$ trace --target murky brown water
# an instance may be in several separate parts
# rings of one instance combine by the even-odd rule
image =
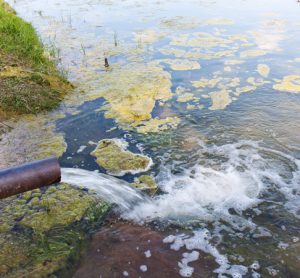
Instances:
[[[181,252],[175,252],[170,250],[169,246],[163,243],[163,239],[168,234],[165,232],[152,230],[151,228],[115,220],[108,223],[98,232],[94,234],[88,248],[87,253],[74,276],[74,278],[85,277],[94,278],[122,277],[181,277],[179,274],[179,268],[177,262],[181,260]],[[203,252],[199,261],[190,264],[195,268],[195,275],[192,277],[208,277],[212,268],[216,266],[215,261]]]

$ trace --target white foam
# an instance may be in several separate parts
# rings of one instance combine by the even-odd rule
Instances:
[[[77,153],[81,153],[88,147],[84,145],[82,145],[82,147],[81,145],[77,151]]]
[[[181,262],[178,263],[178,265],[180,269],[180,275],[184,277],[191,277],[194,271],[194,268],[188,265],[191,262],[197,261],[199,259],[199,255],[200,255],[198,251],[193,251],[189,253],[187,252],[183,253],[183,257],[181,261]]]
[[[300,162],[291,156],[275,150],[265,148],[254,142],[241,142],[222,146],[203,147],[202,152],[206,154],[201,161],[201,153],[197,164],[177,174],[173,174],[169,167],[159,177],[161,190],[165,193],[146,203],[140,203],[131,210],[124,213],[123,217],[139,222],[158,220],[180,223],[184,225],[191,223],[195,220],[204,223],[210,222],[214,224],[214,236],[218,237],[219,242],[222,241],[221,231],[224,230],[233,233],[243,238],[243,232],[246,228],[250,228],[253,238],[266,237],[272,237],[271,231],[263,227],[256,226],[249,217],[244,217],[243,212],[247,209],[257,209],[257,205],[264,201],[263,196],[267,196],[269,191],[276,189],[286,197],[285,207],[298,218],[297,205],[299,201]],[[211,243],[212,237],[208,229],[201,229],[194,232],[193,236],[185,234],[170,235],[162,241],[169,245],[172,250],[178,251],[184,248],[191,251],[199,250],[212,255],[219,266],[215,271],[220,278],[226,275],[237,278],[242,277],[250,271],[254,278],[261,275],[255,271],[259,269],[259,265],[256,261],[250,266],[231,264],[226,255],[221,254],[217,248],[216,237],[213,244]],[[189,264],[188,253],[183,253],[183,259],[177,264],[180,268],[180,276],[189,277],[193,275],[194,269]],[[207,156],[216,158],[208,161]],[[227,224],[220,225],[220,221]],[[281,244],[281,248],[286,246]]]
[[[218,277],[223,277],[223,274],[227,274],[233,277],[241,277],[248,272],[248,268],[244,266],[240,265],[230,265],[229,261],[225,255],[220,254],[216,247],[211,244],[210,241],[212,237],[210,233],[207,229],[199,229],[201,230],[194,231],[192,237],[184,234],[177,235],[173,235],[169,236],[162,241],[165,243],[170,243],[181,242],[182,244],[176,246],[181,246],[178,250],[184,247],[188,250],[192,250],[192,253],[183,253],[183,259],[178,264],[180,268],[180,275],[183,277],[188,277],[192,276],[194,269],[188,265],[188,263],[199,259],[199,252],[194,250],[200,250],[204,252],[212,255],[220,267],[213,271],[218,274]]]
[[[141,264],[140,269],[142,272],[147,272],[148,268],[146,265],[142,265]]]
[[[151,252],[152,251],[148,250],[144,252],[146,258],[150,258],[151,256]]]
[[[157,218],[162,219],[186,221],[192,217],[209,222],[216,221],[222,219],[229,223],[236,228],[242,230],[246,227],[254,228],[252,222],[241,216],[242,212],[249,208],[254,208],[264,199],[261,199],[261,193],[276,185],[280,192],[284,193],[288,201],[285,206],[292,212],[296,214],[297,205],[300,200],[299,196],[295,195],[295,190],[299,192],[299,172],[300,166],[299,161],[290,156],[280,152],[260,147],[258,143],[250,142],[240,142],[240,143],[221,146],[203,147],[202,151],[212,156],[222,156],[222,161],[218,160],[217,164],[211,163],[205,158],[201,162],[201,154],[199,163],[179,174],[172,174],[169,168],[160,175],[160,187],[166,194],[155,197],[152,202],[141,203],[135,207],[132,211],[123,213],[123,217],[139,222],[143,222]],[[288,178],[284,176],[282,168],[287,165],[283,164],[293,164],[292,178]],[[270,158],[266,158],[265,152],[271,153]],[[230,208],[234,210],[236,214],[230,213]],[[286,159],[286,163],[281,161]]]

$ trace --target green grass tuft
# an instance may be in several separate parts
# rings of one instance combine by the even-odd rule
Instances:
[[[52,72],[56,66],[54,62],[47,59],[44,55],[44,48],[35,30],[30,23],[26,22],[20,18],[1,0],[0,1],[0,48],[4,53],[8,53],[12,55],[21,60],[25,60],[25,62],[34,68],[40,70],[48,72]]]
[[[48,54],[45,56],[45,48],[32,25],[19,18],[11,7],[2,0],[0,0],[0,117],[2,112],[27,113],[36,113],[57,107],[65,94],[74,88],[66,79],[66,73],[58,70],[57,64],[58,56],[57,58],[58,51],[52,46],[48,50]],[[8,68],[12,74],[15,70],[20,74],[1,75],[1,71],[5,73]]]

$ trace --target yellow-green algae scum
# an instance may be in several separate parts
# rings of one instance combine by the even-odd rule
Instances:
[[[254,92],[265,86],[269,86],[275,93],[299,93],[299,77],[296,73],[297,56],[287,62],[292,71],[283,75],[271,67],[275,56],[284,51],[281,45],[287,36],[288,21],[275,14],[265,12],[259,15],[254,26],[242,31],[233,18],[198,16],[184,16],[171,13],[167,16],[157,15],[152,19],[152,15],[161,4],[151,4],[144,10],[146,4],[136,5],[129,2],[123,5],[130,11],[123,16],[130,17],[134,14],[137,25],[133,30],[126,26],[118,33],[113,27],[103,30],[100,26],[114,22],[115,17],[104,16],[101,25],[97,20],[101,13],[109,15],[115,1],[105,1],[101,3],[103,11],[98,7],[93,13],[85,4],[93,6],[94,2],[73,4],[66,1],[62,5],[69,6],[73,13],[68,15],[62,10],[60,15],[59,3],[54,1],[50,6],[48,16],[40,1],[33,1],[33,12],[29,12],[21,5],[15,4],[18,10],[33,21],[45,42],[55,44],[60,55],[61,63],[77,87],[74,93],[66,97],[63,107],[52,114],[49,121],[49,115],[39,116],[35,125],[35,117],[30,117],[19,122],[8,124],[17,128],[1,141],[1,156],[6,161],[0,161],[0,165],[23,160],[25,156],[18,153],[18,146],[11,146],[11,141],[16,141],[23,135],[18,132],[18,125],[29,127],[34,132],[35,127],[40,133],[40,125],[45,126],[45,134],[54,127],[53,123],[67,113],[77,114],[81,104],[103,98],[106,104],[98,108],[105,112],[105,118],[114,120],[117,127],[146,134],[177,128],[182,119],[175,113],[167,113],[155,114],[155,107],[160,106],[162,110],[166,110],[176,102],[181,103],[188,110],[193,111],[225,109],[240,99],[241,94]],[[24,140],[21,152],[25,152],[31,160],[31,146],[49,145],[42,143],[39,136],[31,136],[30,140]],[[188,72],[192,76],[179,85],[171,77],[177,73]],[[61,136],[56,147],[63,151],[65,145]],[[210,63],[219,65],[213,71],[209,68]],[[108,58],[109,67],[105,67],[103,58]],[[87,11],[93,15],[87,20]],[[85,24],[79,19],[84,18]],[[298,22],[292,22],[294,27]],[[140,24],[145,28],[138,28]],[[142,10],[138,17],[137,12]],[[25,134],[27,129],[22,128]],[[84,28],[78,28],[83,24]],[[58,153],[54,149],[52,153]],[[242,70],[242,75],[238,74]]]
[[[296,94],[300,92],[299,59],[296,55],[297,50],[291,52],[289,58],[277,62],[278,58],[289,50],[289,37],[288,28],[298,28],[300,23],[294,17],[288,18],[270,11],[271,7],[261,8],[260,13],[252,19],[252,24],[241,25],[241,20],[234,11],[224,17],[221,1],[216,4],[193,1],[136,2],[126,1],[52,1],[46,5],[42,0],[10,2],[23,17],[33,22],[45,42],[57,47],[62,66],[76,86],[74,93],[67,96],[59,109],[44,115],[31,115],[6,122],[14,129],[0,138],[0,166],[4,167],[54,154],[60,157],[68,150],[64,133],[55,131],[57,121],[71,115],[87,114],[91,111],[82,111],[81,105],[101,99],[105,102],[96,109],[103,111],[105,119],[114,121],[105,131],[107,136],[116,127],[125,131],[148,135],[175,131],[186,118],[175,106],[191,113],[220,112],[243,102],[243,95],[258,93],[267,87],[276,99],[281,94]],[[38,269],[50,258],[50,263],[43,268],[45,275],[61,268],[60,259],[71,257],[73,243],[70,239],[80,237],[82,230],[75,225],[84,215],[88,214],[94,197],[65,185],[56,188],[50,187],[45,195],[38,191],[19,196],[1,204],[4,217],[0,225],[4,236],[1,240],[3,254],[11,254],[0,271],[7,274],[14,270],[20,271],[34,251],[41,255],[41,261],[35,261],[24,271],[32,277],[40,275]],[[115,174],[124,169],[114,169],[111,164],[119,158],[115,154],[120,151],[131,157],[135,155],[113,145],[109,150],[106,161],[98,161],[100,166]],[[153,192],[157,189],[152,178],[146,174],[135,179],[134,186],[143,189],[147,187]],[[16,234],[10,232],[12,228],[25,230],[28,235],[22,239],[15,239]],[[38,244],[27,250],[25,239],[31,240],[36,236]],[[103,137],[98,137],[93,155],[97,156]],[[188,7],[189,15],[180,9],[181,5]],[[69,211],[62,215],[56,207]],[[189,130],[192,141],[196,132]],[[94,129],[104,129],[100,122]],[[109,66],[105,67],[104,58],[108,58]],[[57,242],[57,235],[63,236]],[[15,256],[18,249],[20,256]],[[71,192],[65,195],[61,192]]]

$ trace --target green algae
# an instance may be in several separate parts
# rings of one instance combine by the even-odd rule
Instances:
[[[214,78],[210,79],[204,78],[199,79],[201,80],[196,81],[192,81],[192,85],[196,88],[200,88],[199,89],[208,87],[209,88],[213,88],[223,79],[219,78]]]
[[[270,82],[268,81],[263,81],[265,80],[261,78],[249,77],[247,80],[248,83],[252,85],[257,87],[262,86],[265,84],[267,84]]]
[[[220,90],[222,91],[218,91],[210,93],[210,96],[212,100],[212,106],[208,109],[212,110],[216,110],[225,109],[232,101],[228,91],[226,90]]]
[[[233,57],[236,51],[237,50],[227,50],[211,51],[207,51],[206,49],[205,53],[202,48],[196,47],[192,48],[188,51],[183,50],[180,48],[175,48],[173,47],[167,48],[164,47],[158,50],[165,55],[171,55],[176,57],[177,58],[183,58],[186,60],[190,59],[191,60],[198,60],[200,59],[205,60],[218,59],[226,57]]]
[[[151,113],[155,107],[156,101],[166,101],[172,97],[171,90],[171,79],[170,74],[164,71],[162,67],[154,63],[143,64],[135,63],[135,64],[118,69],[106,76],[105,81],[105,86],[107,89],[98,93],[98,97],[103,96],[108,102],[106,109],[105,117],[115,119],[119,125],[124,128],[129,127],[133,127],[141,122],[152,118]]]
[[[16,237],[12,237],[12,236],[8,234],[4,234],[0,229],[0,276],[4,277],[4,274],[6,278],[7,277],[10,270],[19,267],[20,264],[26,260],[26,252],[23,251],[26,250],[26,247],[22,241]]]
[[[60,185],[48,187],[44,193],[40,190],[35,190],[21,194],[16,197],[11,197],[0,201],[0,211],[1,215],[0,224],[0,277],[48,277],[54,273],[58,272],[63,273],[67,268],[67,264],[76,262],[79,257],[80,251],[86,239],[84,232],[87,226],[91,227],[97,222],[99,226],[110,206],[97,198],[80,189],[76,189],[66,184],[60,184]]]
[[[188,102],[195,99],[195,98],[194,94],[190,93],[186,93],[182,94],[177,97],[177,101],[180,102]]]
[[[120,176],[124,175],[126,173],[134,173],[146,171],[149,169],[152,164],[152,160],[146,156],[140,154],[136,154],[126,150],[127,146],[127,143],[121,140],[117,139],[107,139],[99,141],[99,142],[95,150],[90,154],[97,158],[96,162],[102,167],[109,173],[113,175]]]
[[[193,110],[197,108],[196,105],[190,104],[188,102],[186,109],[189,110]]]
[[[268,65],[264,64],[258,64],[257,69],[258,72],[262,77],[267,78],[270,72],[270,67]]]
[[[152,195],[154,195],[156,192],[158,188],[157,184],[156,184],[155,180],[152,176],[146,175],[142,175],[134,180],[134,184],[133,182],[131,185],[140,190],[148,192]]]
[[[156,30],[152,29],[146,29],[144,30],[135,32],[134,35],[135,42],[136,41],[141,44],[152,44],[165,36],[165,34]]]
[[[236,92],[235,95],[238,96],[242,93],[248,92],[256,90],[257,87],[255,86],[243,86],[245,87],[240,87],[236,88]]]
[[[174,37],[170,43],[173,46],[187,46],[191,47],[204,48],[223,47],[232,44],[233,42],[232,40],[218,36],[215,36],[209,33],[201,32],[194,32],[196,33],[186,34],[182,34],[176,37]]]
[[[196,28],[199,24],[200,22],[198,19],[191,17],[176,16],[176,17],[165,19],[161,20],[160,25],[163,28],[174,30],[187,30]]]
[[[206,26],[209,25],[233,25],[234,23],[234,21],[230,19],[222,18],[210,18],[212,19],[207,19],[202,21],[201,24],[202,25]]]
[[[61,274],[69,272],[67,267],[68,263],[78,260],[82,246],[82,241],[84,237],[79,231],[70,231],[58,230],[45,235],[22,235],[15,233],[0,234],[0,244],[1,248],[0,253],[0,276],[9,278],[18,277],[30,277],[34,278],[47,277],[51,277],[55,274],[61,273]]]
[[[268,53],[264,50],[258,49],[251,49],[247,50],[240,52],[240,57],[243,58],[250,58],[254,57],[263,56],[267,54]]]
[[[197,62],[184,59],[164,59],[159,61],[159,62],[169,64],[171,69],[175,71],[182,71],[193,70],[197,70],[201,68],[201,65]]]
[[[67,185],[61,185],[59,190],[50,193],[42,199],[38,199],[38,197],[34,197],[29,204],[31,206],[39,206],[40,210],[34,213],[29,215],[25,215],[21,221],[21,225],[31,228],[35,231],[42,232],[48,231],[55,226],[64,225],[68,225],[76,221],[80,220],[86,211],[95,200],[92,196],[85,194]]]
[[[180,122],[180,119],[177,117],[168,117],[162,119],[154,118],[148,121],[142,122],[136,128],[137,132],[140,133],[146,134],[151,133],[158,133],[158,132],[176,128]]]
[[[283,79],[273,86],[273,89],[276,90],[285,92],[296,93],[300,93],[300,76],[298,75],[288,75],[284,77],[283,78]]]

